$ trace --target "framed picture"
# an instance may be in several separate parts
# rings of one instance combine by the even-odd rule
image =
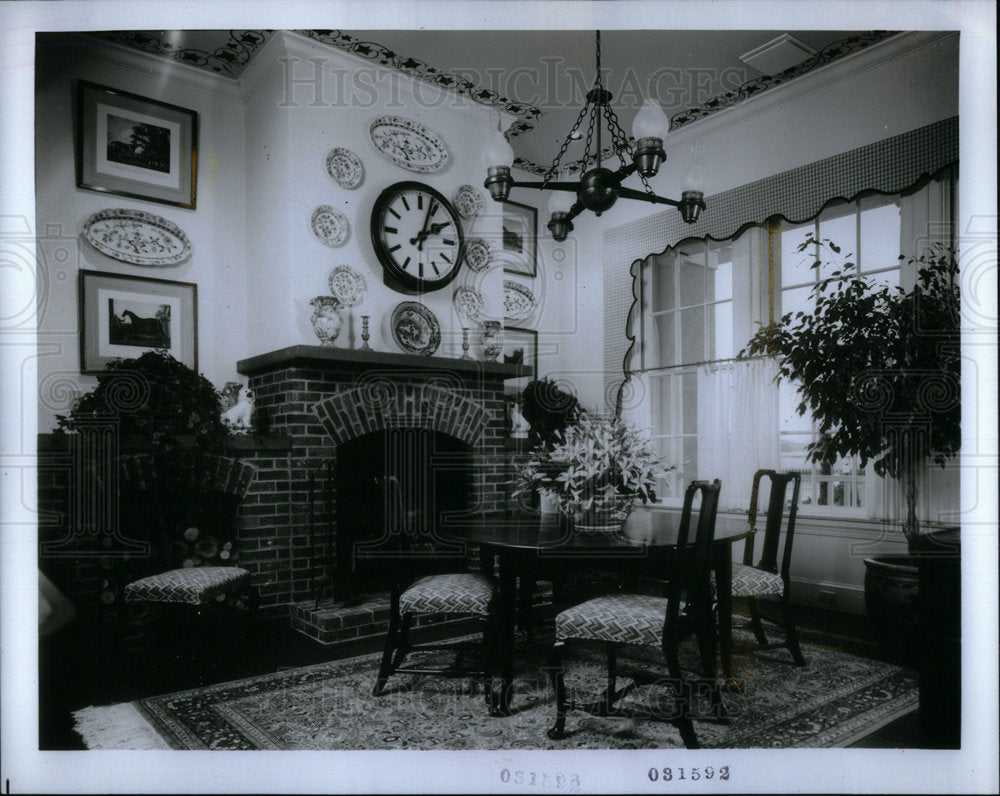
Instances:
[[[162,349],[197,372],[197,285],[188,283],[84,270],[80,274],[80,310],[81,372],[94,374],[101,371],[112,359],[137,357],[150,350]]]
[[[503,210],[502,221],[502,243],[501,250],[505,256],[504,270],[510,273],[533,277],[537,275],[537,210],[533,207],[506,200],[502,205]]]
[[[511,384],[518,385],[522,381],[526,384],[530,379],[538,377],[538,332],[534,330],[509,326],[505,326],[504,331],[504,338],[502,352],[502,360],[504,364],[526,365],[532,367],[532,375],[505,381],[505,387]]]
[[[196,205],[197,136],[198,114],[194,111],[80,80],[78,98],[79,121],[77,135],[77,187],[193,209]]]

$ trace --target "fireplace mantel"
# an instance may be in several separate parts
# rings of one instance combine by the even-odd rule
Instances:
[[[500,379],[506,379],[533,376],[533,368],[528,365],[517,365],[471,359],[420,356],[370,350],[350,349],[305,345],[295,345],[237,361],[237,371],[243,375],[252,375],[293,365],[325,367],[351,366],[356,367],[388,367],[406,369],[453,371],[477,373]]]

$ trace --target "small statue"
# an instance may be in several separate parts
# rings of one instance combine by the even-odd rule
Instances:
[[[251,421],[254,405],[254,396],[252,391],[248,388],[236,404],[224,413],[222,417],[224,423],[229,429],[231,433],[248,434],[251,429]]]
[[[237,404],[239,400],[239,394],[244,385],[240,382],[234,381],[227,381],[222,390],[219,391],[221,404],[223,412],[226,412]]]

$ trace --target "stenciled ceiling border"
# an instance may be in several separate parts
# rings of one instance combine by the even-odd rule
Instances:
[[[377,63],[434,86],[455,92],[475,102],[511,115],[516,118],[505,134],[509,140],[531,131],[543,111],[535,105],[520,102],[415,58],[401,54],[377,42],[365,41],[341,30],[309,29],[296,32],[320,43]],[[228,41],[211,51],[175,46],[165,33],[159,36],[147,31],[107,31],[88,34],[93,37],[207,70],[234,80],[273,34],[273,30],[230,30]],[[868,31],[833,43],[799,64],[774,75],[765,75],[749,80],[736,89],[715,95],[702,104],[679,111],[670,118],[671,131],[728,108],[895,35],[898,31]],[[542,176],[548,168],[517,156],[514,166],[526,172]],[[615,154],[609,146],[601,156],[607,159]]]

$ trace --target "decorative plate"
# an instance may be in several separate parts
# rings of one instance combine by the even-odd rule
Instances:
[[[486,305],[485,299],[481,293],[474,288],[466,286],[461,286],[455,290],[453,298],[453,303],[459,316],[473,322],[477,322]]]
[[[338,147],[330,150],[326,157],[326,169],[331,178],[342,187],[349,189],[356,188],[361,182],[364,176],[364,167],[358,156],[349,149]]]
[[[145,211],[129,209],[106,209],[91,215],[83,224],[83,236],[101,253],[124,262],[139,265],[171,265],[181,262],[191,254],[191,244],[183,231],[170,221]]]
[[[481,192],[471,185],[467,184],[460,186],[455,192],[453,196],[452,203],[463,218],[470,219],[476,216],[482,211],[484,204],[484,200]]]
[[[510,280],[504,280],[504,317],[508,320],[522,320],[529,317],[535,310],[537,306],[537,299],[528,287]]]
[[[367,286],[364,277],[348,265],[338,265],[331,270],[328,277],[328,283],[331,295],[339,299],[344,305],[349,307],[358,304],[364,296]]]
[[[425,305],[412,301],[401,302],[393,311],[391,318],[391,330],[395,342],[407,353],[429,356],[437,350],[441,341],[441,332],[439,323],[435,315]]]
[[[444,143],[436,133],[414,121],[399,116],[384,116],[373,119],[368,134],[377,151],[395,164],[413,172],[428,173],[439,171],[447,165],[449,155]]]
[[[466,265],[475,272],[481,272],[489,267],[492,257],[492,253],[488,244],[485,240],[478,238],[474,238],[466,240],[465,261]]]
[[[324,244],[333,247],[340,247],[346,240],[350,231],[348,219],[343,213],[328,205],[321,205],[314,210],[311,217],[311,226],[314,233]]]

